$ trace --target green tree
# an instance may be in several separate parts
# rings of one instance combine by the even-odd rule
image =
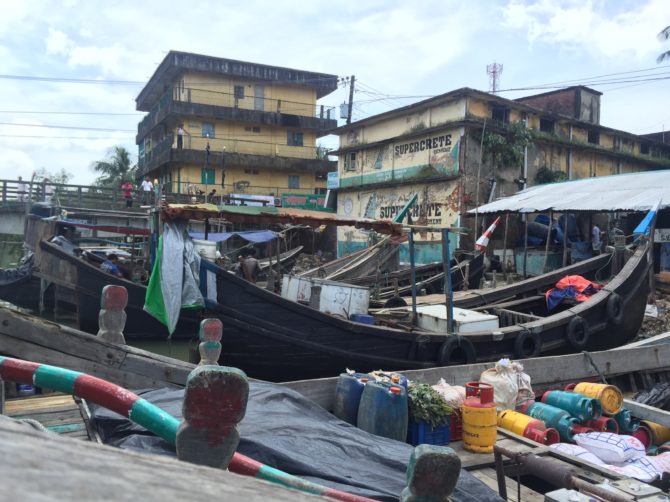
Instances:
[[[484,133],[483,144],[483,152],[484,158],[498,168],[515,167],[519,167],[523,161],[524,155],[524,149],[532,143],[532,133],[526,126],[522,120],[518,122],[507,124],[502,131],[498,132],[488,130]]]
[[[72,178],[73,174],[63,168],[59,170],[52,174],[51,173],[47,176],[53,183],[60,184],[68,184]]]
[[[667,26],[666,28],[661,31],[658,35],[659,40],[663,41],[666,40],[670,39],[670,26]],[[670,51],[666,51],[659,55],[657,59],[657,63],[660,63],[665,60],[670,59]]]
[[[91,166],[93,170],[101,174],[94,182],[95,185],[110,188],[118,188],[120,184],[126,181],[134,181],[136,174],[136,166],[131,165],[130,156],[129,152],[123,146],[114,146],[108,153],[107,159],[94,162]]]

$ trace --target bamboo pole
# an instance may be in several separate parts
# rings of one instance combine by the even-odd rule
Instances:
[[[504,233],[503,242],[503,246],[502,263],[505,280],[507,282],[508,278],[506,267],[506,259],[507,243],[508,231],[509,217],[509,213],[507,213],[505,219]]]
[[[543,273],[547,271],[547,264],[548,258],[549,246],[551,235],[551,230],[553,219],[553,211],[550,210],[549,215],[549,222],[545,246],[545,252],[543,266],[542,271]]]
[[[527,259],[528,237],[528,213],[524,215],[524,257],[523,270],[523,274],[524,280],[527,276]]]

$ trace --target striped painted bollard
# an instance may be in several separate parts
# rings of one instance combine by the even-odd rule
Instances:
[[[461,462],[454,450],[448,447],[422,444],[413,449],[407,472],[407,485],[400,495],[400,502],[442,502],[448,500],[456,485],[460,474]]]
[[[199,366],[208,365],[218,365],[218,361],[222,350],[221,342],[222,336],[222,322],[216,318],[209,318],[201,321],[199,332],[199,338],[200,342],[199,347],[200,358]]]
[[[126,314],[124,309],[127,305],[128,299],[128,294],[125,287],[116,285],[108,285],[103,288],[101,298],[101,309],[99,313],[99,331],[96,335],[108,342],[126,345],[126,342],[123,333],[126,321]]]
[[[249,390],[247,378],[244,372],[236,368],[207,365],[198,367],[190,373],[187,380],[182,411],[183,419],[177,431],[176,448],[178,459],[193,463],[218,468],[227,469],[239,443],[239,433],[237,425],[245,415]]]

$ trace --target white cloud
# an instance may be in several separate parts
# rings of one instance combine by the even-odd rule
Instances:
[[[49,55],[68,55],[74,46],[74,42],[69,38],[67,34],[51,27],[45,41],[46,45],[46,53]]]
[[[542,44],[555,45],[562,49],[575,53],[585,53],[593,57],[603,57],[611,59],[632,58],[640,62],[644,61],[652,62],[659,50],[659,44],[655,36],[670,19],[670,3],[666,0],[652,0],[646,3],[638,2],[629,3],[626,7],[619,5],[619,11],[615,13],[612,2],[592,1],[585,2],[574,0],[567,1],[543,0],[528,4],[516,0],[512,0],[503,10],[504,25],[510,29],[521,29],[526,31],[529,42],[533,45]]]

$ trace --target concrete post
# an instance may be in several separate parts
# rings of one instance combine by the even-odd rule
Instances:
[[[460,459],[452,449],[447,447],[423,444],[418,446],[413,450],[407,470],[407,485],[400,495],[400,502],[445,502],[453,491],[460,475],[461,463]]]
[[[127,317],[124,309],[127,305],[128,299],[128,294],[125,287],[116,285],[108,285],[103,288],[101,299],[101,309],[99,315],[99,330],[97,335],[106,341],[119,344],[126,344],[123,333]]]
[[[200,358],[199,366],[212,365],[217,367],[219,358],[221,353],[222,347],[220,342],[222,338],[222,322],[216,318],[209,318],[201,321],[199,336],[200,341],[199,348]]]
[[[237,425],[245,415],[248,398],[248,382],[245,373],[236,368],[212,366],[200,366],[190,373],[186,386],[183,405],[183,420],[179,426],[176,437],[176,451],[179,459],[193,463],[218,468],[227,469],[239,443],[239,433]]]

